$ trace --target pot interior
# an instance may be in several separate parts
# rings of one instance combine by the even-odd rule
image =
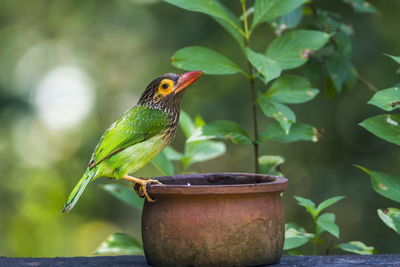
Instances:
[[[170,176],[158,177],[157,179],[161,182],[166,185],[196,186],[197,185],[204,186],[211,185],[209,186],[222,185],[240,185],[249,184],[268,183],[276,181],[276,177],[267,175],[254,174],[240,173],[214,173],[210,174],[198,174],[182,175]]]
[[[286,178],[264,174],[242,173],[202,173],[200,174],[191,174],[168,176],[154,177],[163,184],[149,184],[147,188],[149,193],[154,195],[177,194],[196,194],[200,195],[219,194],[247,194],[271,192],[281,192],[286,190],[288,182]]]

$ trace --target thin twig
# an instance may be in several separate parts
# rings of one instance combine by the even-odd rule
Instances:
[[[241,0],[242,6],[242,10],[244,18],[243,17],[244,31],[245,36],[244,34],[244,36],[246,41],[246,45],[249,46],[249,37],[248,24],[247,20],[246,11],[245,0]]]
[[[318,235],[318,227],[315,217],[314,220],[314,231],[313,248],[313,254],[314,256],[317,255],[317,245],[319,244],[317,244],[319,236]]]
[[[362,76],[358,75],[357,80],[357,81],[363,85],[367,88],[374,93],[378,92],[379,90],[372,84],[364,78]]]
[[[249,68],[249,72],[251,77],[250,79],[250,83],[252,99],[253,122],[254,128],[254,140],[253,144],[254,148],[255,166],[255,173],[259,173],[259,164],[258,160],[259,156],[258,133],[257,112],[257,102],[253,73],[253,68],[250,62],[248,61]]]
[[[259,164],[258,160],[259,156],[258,133],[257,112],[257,103],[255,87],[254,80],[253,72],[253,68],[249,60],[247,60],[247,61],[249,68],[249,72],[250,78],[249,76],[250,85],[252,100],[253,125],[254,129],[254,142],[253,140],[255,167],[255,173],[259,173]],[[245,38],[246,47],[248,47],[250,43],[250,34],[248,28],[248,24],[247,20],[246,11],[245,0],[241,0],[242,5],[243,19]]]
[[[329,255],[331,252],[333,248],[334,240],[332,237],[329,245],[326,249],[326,255]]]

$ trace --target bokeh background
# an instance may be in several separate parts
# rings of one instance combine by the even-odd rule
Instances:
[[[144,88],[152,79],[166,72],[182,72],[170,66],[170,57],[177,50],[188,45],[203,45],[233,58],[240,66],[246,67],[234,40],[208,16],[179,9],[159,1],[38,0],[34,1],[2,0],[0,6],[0,256],[64,256],[91,255],[103,239],[115,232],[125,232],[140,239],[140,212],[105,193],[98,185],[111,182],[108,178],[99,179],[89,186],[77,206],[68,214],[62,214],[61,210],[68,194],[84,170],[94,148],[103,132],[119,114],[135,104]],[[263,146],[261,154],[280,154],[287,159],[281,170],[289,179],[289,191],[283,196],[287,221],[295,221],[312,231],[310,217],[295,202],[294,195],[310,198],[318,202],[335,195],[348,196],[329,210],[336,213],[342,242],[359,240],[378,249],[380,253],[400,253],[400,237],[382,223],[375,210],[396,205],[373,191],[368,176],[352,165],[357,164],[396,175],[400,169],[400,150],[393,145],[379,139],[357,125],[361,120],[382,112],[366,103],[373,94],[359,83],[352,89],[332,98],[326,98],[322,84],[314,84],[322,91],[313,102],[293,107],[299,120],[326,130],[319,143],[303,142],[288,144],[270,143]],[[399,76],[395,74],[396,64],[382,53],[400,55],[399,13],[400,1],[371,1],[379,11],[379,15],[355,14],[351,8],[340,1],[322,1],[312,1],[317,5],[341,14],[344,20],[353,25],[355,33],[353,41],[353,62],[361,74],[381,90],[400,82]],[[208,122],[220,119],[228,119],[238,122],[251,130],[250,94],[246,80],[239,75],[227,76],[204,76],[186,93],[181,106],[192,116],[199,114]],[[205,172],[253,171],[252,152],[251,147],[227,144],[227,153],[214,161],[194,164],[190,171]],[[265,25],[255,31],[255,50],[263,50],[275,34]],[[160,172],[150,164],[135,174],[139,176],[158,176]],[[179,132],[173,144],[174,149],[181,150],[184,143],[183,133]],[[223,1],[235,10],[239,10],[239,4]],[[267,124],[261,119],[261,129]]]

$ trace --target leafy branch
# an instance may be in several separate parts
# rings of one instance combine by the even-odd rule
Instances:
[[[259,146],[257,141],[255,140],[258,140],[258,133],[257,110],[257,102],[254,76],[253,75],[253,67],[249,59],[247,59],[247,63],[249,68],[249,78],[252,101],[253,126],[254,132],[254,140],[252,143],[254,148],[255,168],[255,172],[259,174]],[[251,32],[249,32],[248,25],[247,21],[246,6],[245,4],[246,0],[241,0],[242,6],[242,12],[245,35],[244,34],[245,39],[246,47],[250,47],[250,36]]]
[[[334,246],[334,239],[331,239],[329,245],[322,239],[322,235],[325,231],[335,238],[339,240],[339,227],[335,222],[336,217],[334,213],[321,213],[326,209],[344,198],[344,196],[338,196],[329,198],[322,202],[317,206],[312,200],[295,196],[296,199],[299,205],[304,207],[307,213],[308,213],[312,216],[314,229],[313,233],[309,233],[303,228],[293,223],[287,223],[285,226],[285,239],[284,250],[290,254],[294,254],[298,252],[298,248],[308,243],[311,243],[313,248],[313,255],[317,255],[319,245],[324,247],[327,255],[333,250],[338,248],[350,252],[358,254],[375,254],[376,250],[372,247],[368,247],[363,243],[359,241],[353,241],[346,243],[342,243]]]
[[[242,14],[239,19],[226,7],[217,0],[204,1],[165,0],[169,3],[184,9],[209,15],[231,34],[234,39],[238,42],[248,68],[248,72],[244,71],[234,62],[217,52],[208,48],[197,46],[186,47],[176,51],[172,58],[172,65],[178,68],[188,70],[202,70],[207,74],[223,75],[241,73],[249,82],[249,88],[251,95],[252,118],[253,124],[253,135],[251,139],[244,128],[234,122],[230,122],[227,129],[227,121],[218,121],[202,127],[194,137],[189,138],[187,142],[205,139],[219,138],[233,141],[233,136],[243,136],[235,140],[240,144],[252,144],[254,153],[254,159],[255,173],[267,168],[260,168],[260,162],[268,165],[267,158],[259,155],[259,145],[265,142],[285,139],[285,142],[304,140],[318,141],[317,130],[311,126],[304,127],[302,123],[296,122],[296,116],[287,104],[297,104],[309,101],[317,95],[319,90],[311,87],[310,83],[303,78],[293,75],[281,76],[282,71],[293,69],[305,64],[308,60],[310,54],[321,48],[328,42],[330,35],[321,31],[303,30],[295,30],[279,36],[269,44],[264,53],[255,52],[251,48],[251,34],[256,27],[263,23],[272,24],[276,20],[290,13],[300,9],[305,0],[278,0],[268,1],[256,0],[253,7],[247,8],[245,0],[240,0]],[[258,108],[268,118],[275,120],[281,128],[279,135],[284,134],[287,137],[273,138],[258,129]],[[257,78],[263,83],[267,90],[257,90],[256,85]],[[302,129],[301,133],[291,132],[291,128]],[[291,96],[291,101],[285,101],[286,96]],[[272,89],[275,94],[268,94]],[[300,84],[292,83],[301,81]],[[278,134],[278,129],[273,133]]]
[[[373,134],[382,139],[397,145],[400,145],[400,114],[382,114],[367,119],[358,124]],[[375,191],[381,195],[394,201],[400,204],[400,177],[391,175],[384,173],[370,170],[364,167],[355,165],[370,176],[372,186]],[[368,103],[373,105],[385,111],[390,112],[400,108],[400,88],[396,86],[382,90],[376,92]],[[378,215],[384,223],[398,234],[400,235],[400,209],[391,207],[390,208],[378,209]],[[399,64],[400,64],[400,57],[386,55],[389,57]],[[400,74],[400,67],[396,72]]]

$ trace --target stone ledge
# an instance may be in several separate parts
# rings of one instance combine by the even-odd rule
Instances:
[[[100,256],[96,257],[67,257],[45,258],[18,258],[0,257],[0,266],[54,266],[128,266],[149,266],[144,256]],[[378,255],[341,255],[319,256],[283,256],[279,264],[269,265],[270,266],[308,266],[359,266],[400,266],[400,254],[380,254]]]

